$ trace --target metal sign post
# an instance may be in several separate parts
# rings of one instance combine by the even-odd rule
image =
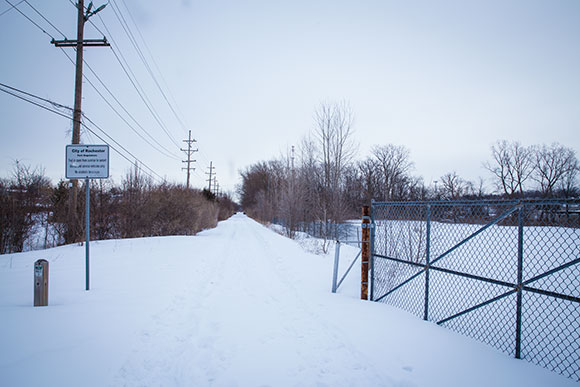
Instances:
[[[66,179],[78,179],[85,178],[86,202],[86,257],[85,261],[86,275],[86,284],[85,289],[88,291],[90,287],[90,260],[89,262],[90,250],[89,246],[90,238],[90,179],[100,179],[109,177],[109,145],[66,145]]]
[[[85,261],[86,273],[85,278],[86,276],[86,282],[85,280],[86,285],[85,290],[89,291],[90,285],[90,277],[89,273],[90,269],[89,260],[89,253],[90,231],[90,179],[86,177],[85,181],[86,199],[86,227],[85,225],[86,231],[86,257]]]

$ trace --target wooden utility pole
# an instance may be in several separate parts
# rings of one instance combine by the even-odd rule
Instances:
[[[370,214],[370,206],[362,206],[362,232],[361,255],[361,299],[366,300],[368,299],[368,293],[369,283],[368,276],[369,272],[370,250],[370,229],[371,225]]]
[[[191,160],[191,157],[193,153],[198,151],[198,149],[192,149],[192,143],[196,142],[196,140],[191,138],[191,130],[189,130],[189,135],[187,140],[183,140],[184,143],[185,141],[188,145],[188,149],[180,149],[187,154],[187,160],[181,162],[187,163],[187,167],[181,169],[187,171],[187,180],[186,185],[187,189],[189,189],[190,183],[190,172],[191,170],[195,170],[195,168],[191,167],[191,163],[197,161],[195,160]]]
[[[205,173],[208,175],[209,175],[209,179],[207,181],[209,182],[209,186],[208,189],[211,194],[212,190],[211,191],[212,184],[212,180],[213,170],[216,168],[212,166],[212,161],[210,161],[210,166],[208,167],[210,171]]]
[[[58,47],[76,47],[75,95],[74,100],[72,142],[72,144],[79,144],[82,113],[81,105],[82,101],[83,55],[83,46],[110,46],[105,37],[100,40],[94,39],[88,40],[84,40],[84,24],[90,17],[105,8],[106,4],[102,5],[92,12],[92,1],[85,13],[84,0],[78,0],[77,7],[78,11],[77,16],[77,40],[52,40],[51,43]],[[78,179],[72,179],[72,188],[71,201],[69,211],[69,225],[68,236],[75,242],[80,235],[78,218],[76,209],[77,205],[78,187]]]

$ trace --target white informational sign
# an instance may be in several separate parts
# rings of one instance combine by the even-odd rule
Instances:
[[[66,179],[83,179],[88,178],[92,179],[109,178],[109,145],[66,145]]]

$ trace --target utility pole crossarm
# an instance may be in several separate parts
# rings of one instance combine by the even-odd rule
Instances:
[[[82,40],[82,46],[90,47],[101,46],[110,46],[110,44],[104,36],[103,39],[88,39]],[[55,45],[55,47],[75,47],[79,44],[79,40],[71,40],[67,39],[61,40],[56,40],[52,39],[50,43]]]

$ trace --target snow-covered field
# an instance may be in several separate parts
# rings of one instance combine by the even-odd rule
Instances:
[[[442,320],[506,293],[512,291],[508,296],[474,311],[443,323],[443,325],[487,343],[511,355],[515,355],[517,295],[513,291],[516,285],[499,285],[431,269],[429,279],[429,319],[433,321]],[[580,380],[580,304],[576,301],[539,294],[525,290],[522,295],[521,346],[523,358],[559,372],[576,380]],[[514,284],[517,284],[518,256],[518,228],[514,226],[492,225],[437,262],[434,267]],[[534,226],[523,228],[522,250],[523,282],[575,261],[580,253],[580,229],[569,227]],[[378,253],[410,262],[426,263],[426,222],[393,220],[377,222],[375,246]],[[476,224],[450,224],[431,221],[431,262],[484,226]],[[375,262],[375,297],[378,298],[421,271],[423,268],[379,258]],[[580,266],[576,263],[552,274],[525,284],[533,288],[577,298],[580,297]],[[425,300],[425,277],[423,273],[386,297],[382,301],[409,311],[418,316],[424,316]]]
[[[196,236],[102,241],[91,243],[91,291],[84,291],[84,247],[73,245],[40,251],[0,256],[0,386],[370,386],[574,386],[574,381],[523,361],[514,359],[490,347],[387,305],[358,300],[358,269],[345,282],[337,294],[330,293],[333,255],[315,255],[307,252],[297,243],[281,236],[240,214]],[[32,307],[34,261],[41,258],[50,261],[49,307]],[[341,262],[343,272],[356,250],[344,247]]]

